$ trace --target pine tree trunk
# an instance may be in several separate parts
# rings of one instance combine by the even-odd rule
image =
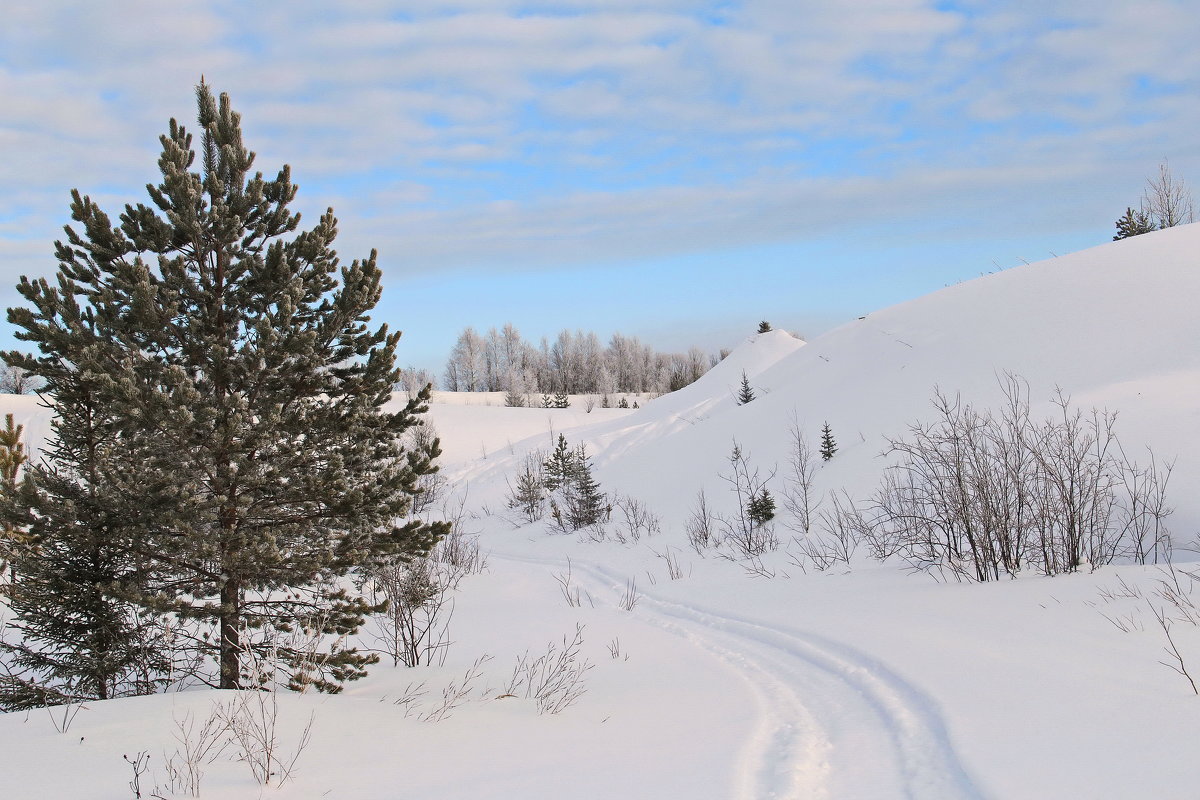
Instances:
[[[220,689],[242,689],[240,678],[240,583],[233,579],[228,579],[221,589],[220,644]]]

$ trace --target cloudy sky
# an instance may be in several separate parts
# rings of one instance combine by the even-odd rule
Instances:
[[[13,305],[17,276],[53,274],[52,242],[61,235],[72,186],[99,200],[114,215],[156,179],[157,138],[171,117],[194,126],[194,86],[200,78],[231,95],[260,168],[269,175],[288,162],[307,219],[333,205],[340,220],[339,252],[346,261],[379,249],[386,293],[376,318],[406,331],[400,360],[439,370],[459,329],[513,324],[534,339],[566,327],[636,335],[662,349],[730,346],[763,320],[811,336],[861,314],[990,271],[1102,243],[1164,157],[1185,180],[1200,181],[1200,9],[1194,0],[853,0],[561,0],[529,3],[506,0],[365,0],[262,2],[16,0],[6,4],[0,42],[0,302]],[[13,346],[12,329],[2,325],[0,347]]]

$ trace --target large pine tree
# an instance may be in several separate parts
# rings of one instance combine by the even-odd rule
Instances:
[[[136,590],[137,603],[188,620],[216,660],[216,684],[225,689],[245,686],[249,664],[267,659],[292,684],[336,690],[340,681],[358,677],[373,657],[339,644],[372,609],[364,599],[347,592],[341,579],[370,553],[423,554],[444,531],[444,525],[403,520],[420,476],[431,471],[438,445],[406,450],[401,436],[425,409],[426,391],[395,411],[385,408],[398,375],[393,362],[399,334],[368,324],[381,290],[376,255],[341,266],[332,247],[337,225],[331,209],[310,230],[298,232],[300,217],[287,208],[297,192],[286,166],[271,180],[250,171],[255,157],[242,144],[240,116],[202,82],[198,88],[200,169],[189,132],[173,120],[161,140],[161,184],[147,187],[152,205],[126,206],[117,227],[91,199],[74,191],[71,217],[77,224],[57,246],[58,284],[22,279],[19,290],[31,307],[10,308],[9,317],[39,354],[8,353],[5,360],[47,380],[50,403],[58,405],[53,383],[64,375],[83,376],[105,418],[104,437],[131,472],[120,483],[123,507],[146,510],[123,527],[122,537],[147,578]]]

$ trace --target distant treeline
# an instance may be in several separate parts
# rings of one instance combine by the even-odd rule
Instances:
[[[611,394],[616,393],[664,393],[676,390],[696,380],[728,353],[711,356],[694,346],[685,354],[659,354],[635,338],[614,333],[605,347],[594,332],[564,330],[552,341],[543,336],[538,346],[526,341],[512,324],[505,324],[499,331],[493,327],[483,336],[469,326],[460,334],[448,360],[440,383],[426,370],[405,370],[399,388],[410,389],[432,382],[438,388],[450,391],[501,391],[515,393]]]

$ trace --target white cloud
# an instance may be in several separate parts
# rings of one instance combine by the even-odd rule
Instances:
[[[136,201],[154,175],[157,137],[169,116],[191,121],[191,87],[202,73],[245,114],[248,141],[266,172],[293,162],[305,202],[336,205],[356,240],[409,254],[408,263],[429,265],[558,263],[778,240],[838,226],[951,213],[958,207],[991,208],[996,196],[1011,198],[1023,181],[1053,196],[1086,183],[1088,197],[1103,198],[1129,174],[1144,174],[1161,155],[1172,155],[1183,173],[1200,162],[1193,140],[1200,117],[1194,99],[1200,78],[1200,17],[1188,1],[965,4],[960,12],[923,0],[872,0],[840,5],[817,0],[749,0],[743,3],[620,0],[555,2],[553,13],[512,0],[248,4],[122,0],[100,6],[64,2],[18,3],[0,30],[0,146],[9,157],[0,162],[0,237],[43,236],[46,253],[62,219],[70,186]],[[1139,95],[1140,79],[1185,88],[1182,94]],[[19,247],[5,251],[28,270],[31,255]],[[308,183],[334,189],[332,197],[309,197]],[[1063,211],[1042,197],[1037,208]]]

